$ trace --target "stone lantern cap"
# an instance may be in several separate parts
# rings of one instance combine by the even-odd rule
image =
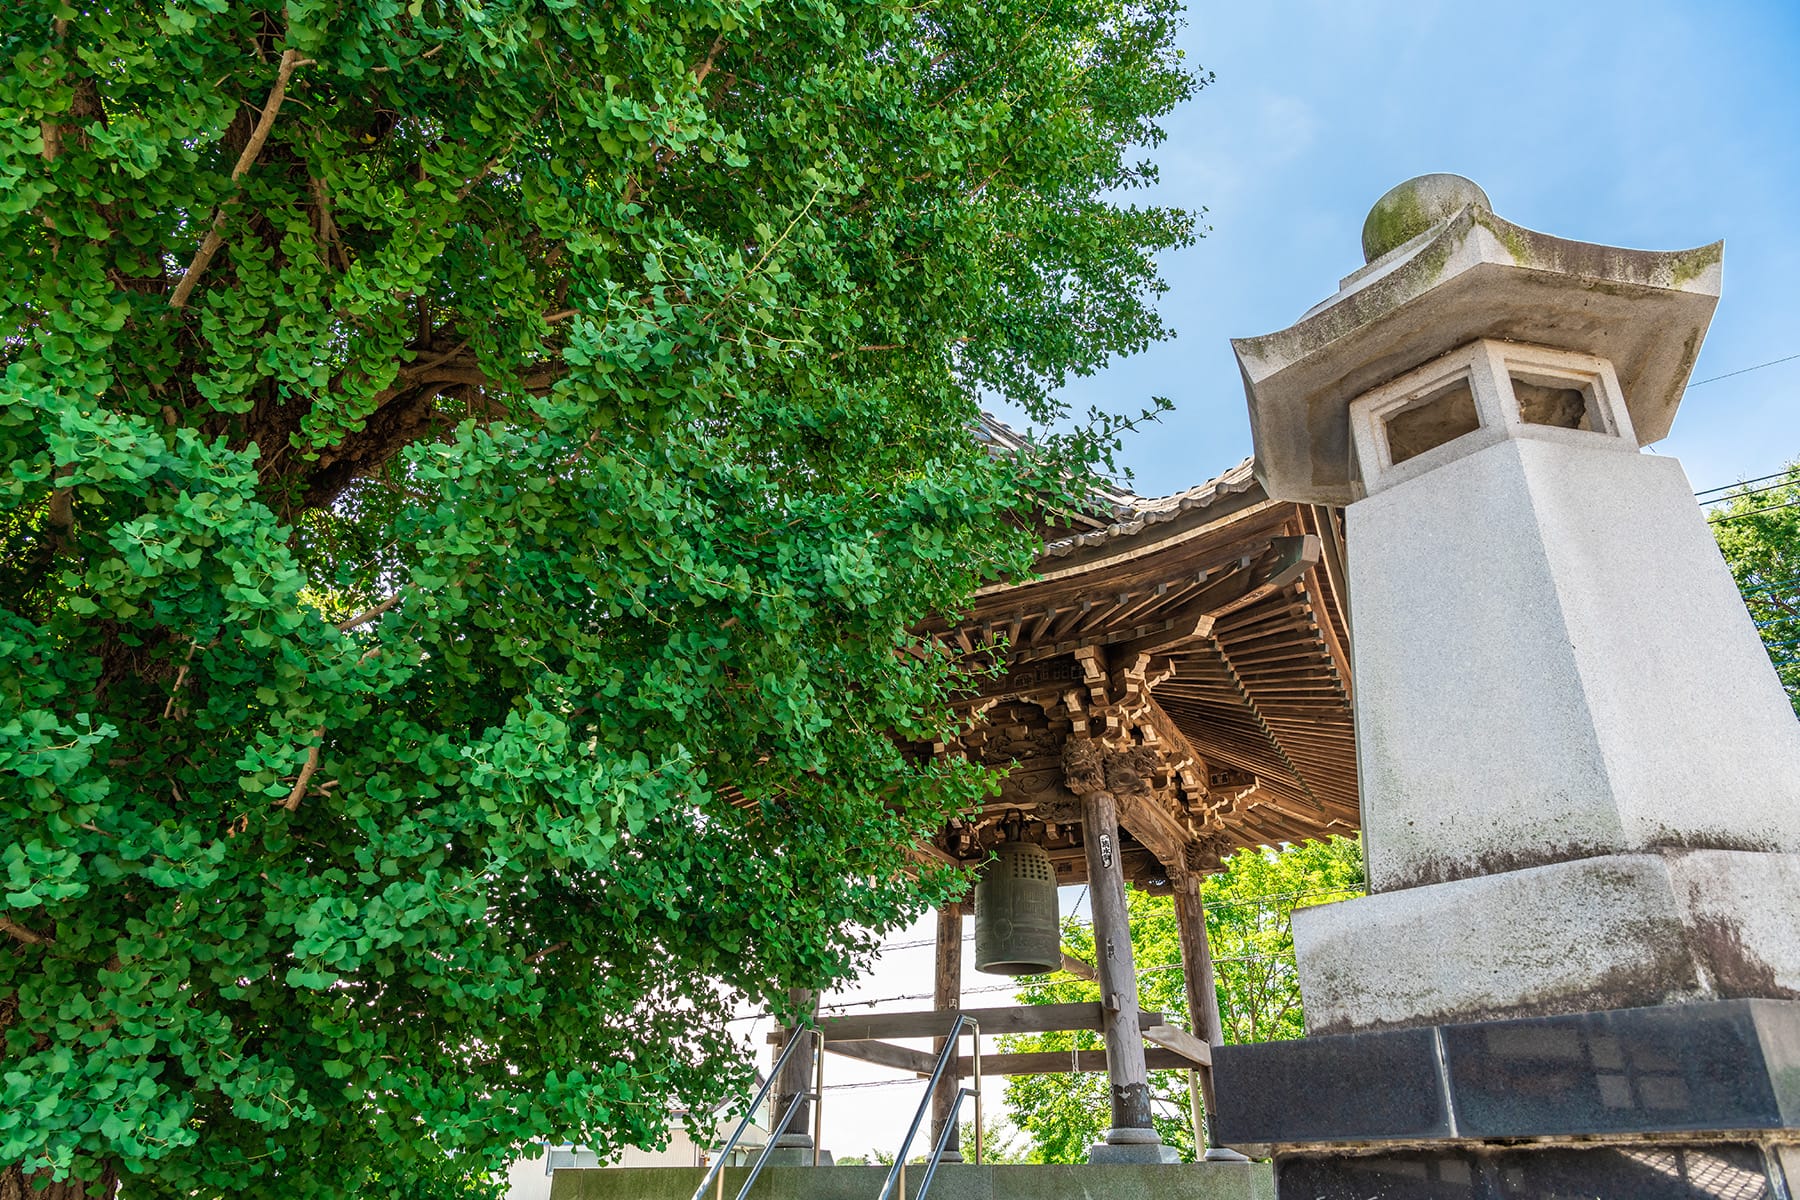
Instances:
[[[1683,251],[1640,251],[1565,240],[1523,228],[1494,215],[1481,189],[1458,176],[1432,175],[1403,183],[1379,200],[1364,229],[1364,245],[1374,260],[1342,281],[1339,291],[1286,330],[1232,342],[1244,378],[1255,445],[1257,475],[1273,499],[1343,505],[1363,497],[1366,488],[1351,445],[1350,401],[1437,357],[1478,340],[1516,342],[1592,356],[1612,363],[1638,445],[1647,445],[1666,437],[1720,294],[1722,242]]]

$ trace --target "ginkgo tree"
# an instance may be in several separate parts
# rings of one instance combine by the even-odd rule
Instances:
[[[996,458],[970,434],[984,395],[1056,424],[1061,383],[1162,336],[1155,255],[1194,236],[1189,215],[1120,199],[1149,179],[1158,119],[1200,82],[1174,49],[1174,0],[286,0],[27,0],[0,16],[0,1033],[0,1195],[312,1197],[461,1194],[531,1136],[574,1137],[602,1151],[659,1138],[671,1103],[707,1107],[747,1070],[724,1016],[851,973],[879,938],[947,886],[908,868],[907,846],[991,785],[983,774],[901,753],[943,726],[958,667],[907,631],[1030,562],[1034,503],[1105,453],[1115,423],[1084,420],[1028,457]]]

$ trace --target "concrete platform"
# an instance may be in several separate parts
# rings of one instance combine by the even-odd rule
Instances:
[[[939,1169],[927,1200],[1275,1200],[1272,1168],[1267,1163],[1204,1163],[1200,1164],[1014,1165],[947,1165]],[[585,1170],[558,1170],[553,1178],[551,1200],[689,1200],[705,1173],[698,1168],[617,1168]],[[871,1200],[878,1195],[889,1167],[842,1166],[838,1167],[767,1167],[751,1194],[752,1200]],[[726,1170],[725,1197],[734,1197],[748,1171],[744,1167]],[[909,1168],[905,1197],[916,1198],[920,1171]]]

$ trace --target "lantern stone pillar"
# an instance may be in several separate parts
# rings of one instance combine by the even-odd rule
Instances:
[[[1496,217],[1479,187],[1453,176],[1422,176],[1383,196],[1364,229],[1367,264],[1287,331],[1234,342],[1249,398],[1259,475],[1273,498],[1345,505],[1359,769],[1371,896],[1295,912],[1294,933],[1307,1025],[1311,1038],[1278,1048],[1224,1048],[1217,1057],[1228,1142],[1276,1151],[1281,1195],[1363,1196],[1405,1177],[1444,1181],[1422,1195],[1580,1194],[1662,1196],[1640,1164],[1651,1147],[1685,1178],[1716,1169],[1773,1182],[1800,1123],[1791,1080],[1800,1026],[1800,729],[1678,463],[1638,451],[1667,435],[1721,288],[1721,246],[1663,253],[1581,244],[1536,233]],[[1367,1070],[1356,1098],[1323,1080]],[[1370,1146],[1404,1141],[1414,1148],[1371,1157]],[[1626,1149],[1577,1144],[1599,1136]]]

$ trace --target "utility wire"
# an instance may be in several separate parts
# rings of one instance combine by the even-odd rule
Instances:
[[[1747,511],[1713,515],[1708,518],[1709,523],[1716,524],[1727,523],[1731,521],[1783,509],[1800,506],[1800,499],[1761,507]]]
[[[1785,470],[1763,476],[1706,489],[1695,493],[1696,497],[1707,495],[1714,492],[1726,491],[1752,484],[1762,483],[1766,481],[1785,477],[1790,473]]]
[[[1794,486],[1796,481],[1791,479],[1783,479],[1783,481],[1737,491],[1732,491],[1727,494],[1698,501],[1703,507],[1725,503],[1744,497],[1759,495],[1782,490]]]
[[[1718,375],[1687,385],[1687,390],[1768,367],[1800,359],[1800,352],[1763,363]]]
[[[937,940],[933,938],[909,941],[905,942],[885,943],[877,948],[882,951],[895,950],[904,950],[937,945]],[[969,943],[974,940],[973,935],[964,935],[960,940],[965,943]]]
[[[1206,901],[1207,912],[1231,908],[1256,907],[1275,909],[1293,906],[1293,902],[1323,897],[1347,898],[1345,894],[1358,891],[1355,887],[1346,885],[1332,888],[1311,889],[1246,897]],[[821,1003],[820,1012],[839,1012],[886,1003],[932,999],[931,993],[913,993],[862,999],[849,998]],[[963,995],[978,995],[1015,990],[1020,984],[994,984],[961,989]],[[936,939],[884,944],[883,949],[899,950],[934,945]],[[1214,961],[1262,961],[1286,956],[1282,954],[1232,956]],[[732,1023],[765,1019],[774,1014],[764,1011],[737,1015],[727,1019]],[[1179,968],[1179,963],[1138,969],[1134,974],[1141,976]],[[1077,910],[1087,896],[1088,888],[1084,887],[1071,911]],[[974,939],[966,934],[962,940],[966,943]],[[1800,576],[1787,582],[1800,582]],[[1786,586],[1778,583],[1769,587]]]

